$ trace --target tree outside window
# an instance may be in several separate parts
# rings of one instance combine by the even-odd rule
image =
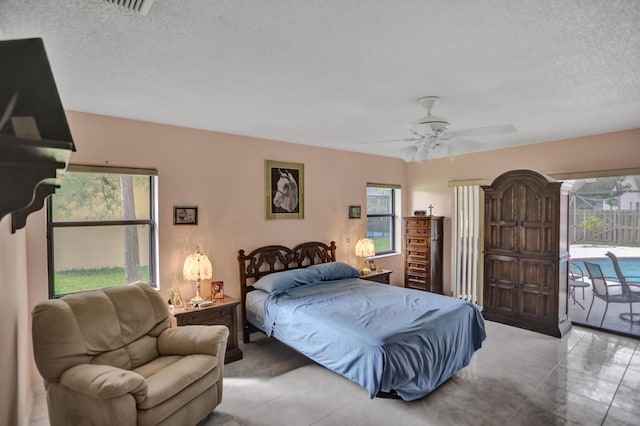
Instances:
[[[119,169],[111,170],[103,167],[96,171],[70,171],[65,174],[62,185],[49,200],[48,229],[49,281],[50,297],[56,297],[75,292],[120,285],[137,281],[155,282],[154,254],[155,246],[155,218],[153,204],[155,177],[151,174],[128,173]]]

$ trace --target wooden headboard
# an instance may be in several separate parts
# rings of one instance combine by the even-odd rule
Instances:
[[[238,255],[243,321],[243,338],[245,343],[249,343],[249,336],[251,332],[259,330],[247,322],[245,302],[247,292],[254,290],[253,283],[263,276],[276,272],[301,268],[315,264],[332,262],[336,260],[335,254],[336,248],[335,242],[331,241],[329,245],[321,242],[305,242],[291,248],[279,245],[271,245],[258,248],[245,255],[245,250],[240,250]]]

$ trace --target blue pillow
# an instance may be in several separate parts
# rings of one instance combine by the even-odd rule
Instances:
[[[322,281],[328,281],[359,277],[360,273],[357,269],[347,264],[340,262],[331,262],[320,264],[312,265],[305,269],[310,270],[317,271],[320,273]]]
[[[262,277],[253,284],[253,287],[269,293],[276,294],[280,293],[292,288],[321,281],[322,277],[320,271],[307,268],[303,268],[299,269],[296,269],[272,273]]]

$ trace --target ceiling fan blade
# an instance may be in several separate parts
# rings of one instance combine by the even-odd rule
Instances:
[[[356,144],[373,144],[382,143],[403,142],[417,142],[421,140],[423,138],[404,138],[400,139],[381,140],[377,141],[359,142],[356,142]]]
[[[400,152],[401,156],[404,161],[408,163],[413,161],[415,157],[417,150],[415,146],[408,146],[410,147],[403,148]]]
[[[450,131],[446,132],[446,134],[457,137],[480,136],[515,133],[518,130],[512,125],[511,124],[507,125],[491,126],[475,128],[458,130]]]
[[[482,144],[481,142],[464,138],[462,138],[455,136],[450,137],[446,134],[445,137],[440,138],[439,140],[446,143],[446,144],[453,145],[469,147],[474,147]]]

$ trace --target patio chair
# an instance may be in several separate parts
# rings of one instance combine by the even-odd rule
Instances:
[[[631,303],[636,302],[640,302],[640,276],[635,276],[625,275],[622,271],[617,256],[611,252],[607,252],[605,255],[611,259],[619,282],[623,283],[623,286],[627,287],[630,293]],[[636,323],[640,323],[640,313],[633,314],[631,307],[630,308],[630,312],[621,314],[620,316],[623,320]]]
[[[585,300],[585,288],[592,286],[583,280],[586,276],[586,275],[583,269],[577,264],[573,262],[569,262],[569,280],[568,282],[570,290],[570,298],[573,299],[573,303],[578,305],[581,309],[585,310],[581,303],[577,301],[575,293],[577,288],[582,288],[582,299]]]
[[[637,298],[630,292],[627,286],[623,281],[617,282],[609,282],[610,277],[605,277],[599,265],[597,264],[585,261],[584,263],[592,284],[593,298],[586,318],[587,322],[595,299],[597,298],[606,302],[605,309],[601,320],[600,327],[602,327],[607,311],[609,303],[629,303],[631,316],[632,314],[632,303],[640,301],[640,293],[638,293]]]

